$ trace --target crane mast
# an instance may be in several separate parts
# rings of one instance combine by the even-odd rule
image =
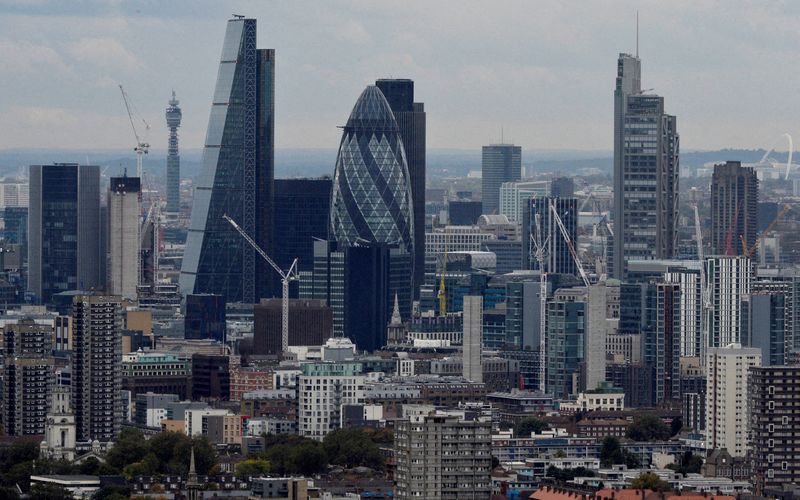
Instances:
[[[535,235],[531,235],[531,243],[534,249],[534,254],[538,264],[540,275],[540,328],[539,351],[539,392],[546,393],[546,331],[547,279],[547,274],[544,269],[546,254],[546,247],[550,237],[543,240],[541,229],[541,216],[537,213],[535,216]]]
[[[563,223],[563,222],[556,209],[555,205],[551,199],[549,202],[549,207],[562,235],[570,253],[575,263],[581,278],[588,289],[590,283],[567,230]]]
[[[281,277],[282,289],[282,313],[281,311],[282,324],[281,347],[283,356],[288,355],[288,343],[289,321],[288,313],[289,307],[289,286],[290,282],[299,279],[297,267],[298,261],[296,257],[287,271],[283,271],[253,239],[231,218],[226,213],[223,217],[245,240],[277,273]]]

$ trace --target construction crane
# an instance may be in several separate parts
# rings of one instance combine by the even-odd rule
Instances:
[[[143,155],[148,154],[150,145],[144,138],[140,137],[135,125],[134,112],[128,95],[120,83],[119,88],[121,92],[128,116],[136,141],[136,146],[133,148],[137,156],[137,175],[141,180],[143,173]],[[139,118],[145,126],[145,131],[149,131],[150,127],[149,123],[144,118],[140,117]]]
[[[243,237],[280,276],[282,285],[282,318],[281,341],[282,355],[286,356],[288,352],[288,343],[289,321],[288,313],[289,307],[289,286],[290,282],[299,279],[299,274],[297,268],[298,260],[295,258],[287,271],[283,271],[266,253],[235,221],[225,214],[223,218],[232,225],[237,232]]]
[[[555,205],[551,199],[549,205],[552,215],[558,226],[570,253],[575,263],[581,277],[587,289],[590,285],[590,283],[567,230],[561,218],[556,209]]]
[[[437,296],[439,303],[439,312],[440,316],[446,316],[446,301],[445,278],[448,254],[448,235],[447,228],[445,228],[444,237],[444,249],[440,281],[440,285]]]
[[[546,393],[546,383],[545,379],[546,375],[545,367],[546,363],[546,315],[547,293],[547,274],[545,271],[546,248],[549,241],[549,237],[543,239],[541,229],[541,217],[538,212],[535,216],[535,234],[532,234],[530,238],[532,246],[534,250],[534,255],[538,263],[540,278],[540,329],[539,334],[540,338],[539,349],[539,389],[541,393]]]
[[[743,251],[743,255],[749,258],[755,253],[761,241],[774,227],[785,214],[792,208],[787,203],[778,213],[774,220],[768,225],[756,239],[752,246],[748,247],[743,235],[740,235]]]

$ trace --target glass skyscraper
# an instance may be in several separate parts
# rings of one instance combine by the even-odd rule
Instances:
[[[613,259],[610,266],[612,276],[624,279],[626,262],[630,259],[646,260],[672,258],[675,252],[677,235],[679,155],[679,139],[675,117],[664,113],[664,97],[644,93],[641,88],[641,60],[628,54],[619,54],[615,92],[614,141],[614,238]]]
[[[521,147],[510,144],[496,144],[482,147],[482,214],[500,214],[500,189],[503,183],[521,180]]]
[[[34,294],[36,300],[43,303],[49,302],[54,294],[67,291],[88,290],[104,286],[105,260],[101,254],[100,181],[100,170],[97,165],[59,164],[30,166],[30,199],[28,227],[28,260],[29,264],[28,291]]]
[[[271,251],[274,162],[274,49],[256,49],[256,19],[237,18],[228,21],[211,111],[202,162],[202,169],[195,188],[192,213],[180,278],[181,293],[211,293],[223,295],[227,302],[256,303],[260,297],[268,296],[272,280],[264,262],[246,242],[222,217],[225,213],[233,219],[267,252]]]
[[[405,152],[398,125],[382,92],[375,86],[368,86],[359,97],[344,128],[335,169],[331,205],[330,236],[340,244],[348,246],[370,243],[396,245],[414,255],[414,229],[412,195]]]
[[[387,100],[397,122],[405,150],[412,194],[414,227],[418,229],[414,233],[414,277],[413,292],[416,299],[420,288],[424,280],[425,245],[424,246],[426,170],[426,115],[423,102],[414,102],[414,81],[409,79],[379,79],[375,83]]]

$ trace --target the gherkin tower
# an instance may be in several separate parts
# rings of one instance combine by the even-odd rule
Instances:
[[[413,255],[414,235],[412,194],[405,152],[398,125],[387,101],[379,88],[371,85],[364,90],[358,99],[344,128],[337,158],[333,184],[330,217],[330,236],[341,245],[352,246],[372,244],[385,244],[398,247]]]

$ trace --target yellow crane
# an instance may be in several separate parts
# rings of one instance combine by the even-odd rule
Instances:
[[[781,210],[780,210],[775,218],[756,239],[752,246],[748,247],[743,235],[739,235],[742,243],[743,255],[749,258],[755,253],[761,241],[773,228],[786,213],[792,208],[789,204],[785,204]]]

